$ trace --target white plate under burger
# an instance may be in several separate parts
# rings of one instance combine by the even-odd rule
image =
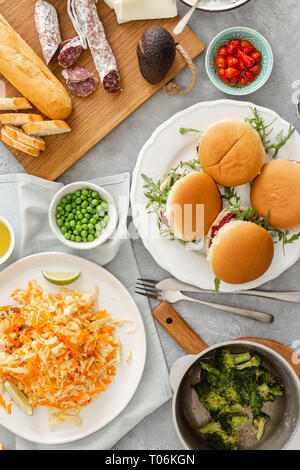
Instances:
[[[136,391],[143,373],[146,356],[146,337],[142,317],[133,299],[123,285],[110,273],[96,264],[76,256],[62,253],[40,253],[22,259],[13,264],[0,273],[0,305],[12,304],[10,295],[16,288],[25,289],[29,280],[35,279],[42,288],[50,292],[57,292],[59,287],[51,284],[42,277],[41,270],[64,272],[74,272],[81,271],[80,277],[72,284],[66,287],[70,289],[91,292],[95,284],[99,287],[98,302],[99,309],[105,309],[114,318],[131,318],[134,323],[126,323],[116,329],[116,334],[120,337],[121,347],[121,362],[116,366],[117,372],[113,382],[88,405],[81,409],[80,416],[83,424],[78,428],[69,423],[61,423],[50,430],[48,424],[49,415],[46,407],[39,407],[34,409],[33,416],[28,416],[15,405],[12,406],[12,411],[10,415],[2,409],[0,416],[0,424],[9,430],[23,438],[40,444],[62,444],[83,438],[104,427],[120,414],[128,404]],[[127,349],[132,351],[132,360],[127,364],[125,358]],[[139,327],[132,333],[125,332],[139,323]]]
[[[131,199],[133,219],[138,231],[145,246],[159,265],[181,281],[201,288],[214,290],[214,277],[204,252],[192,251],[188,249],[178,241],[170,241],[162,238],[157,227],[157,218],[155,214],[150,214],[146,206],[148,201],[144,194],[144,181],[140,174],[145,174],[156,182],[160,179],[181,161],[185,161],[197,158],[197,153],[196,149],[199,138],[199,134],[191,132],[182,136],[178,130],[182,127],[203,130],[221,120],[234,118],[243,120],[247,117],[252,117],[251,108],[256,107],[267,124],[277,118],[273,125],[272,140],[282,129],[285,135],[289,129],[289,124],[273,111],[247,102],[241,102],[230,100],[215,101],[198,103],[176,114],[156,129],[140,152],[133,175],[131,193]],[[300,239],[291,244],[286,245],[284,254],[281,242],[275,245],[275,252],[273,261],[270,267],[264,275],[249,283],[237,285],[227,284],[221,281],[220,290],[226,292],[255,288],[277,277],[294,264],[300,258]],[[278,158],[289,160],[298,160],[300,153],[300,136],[296,130],[292,137],[279,152]],[[237,186],[237,194],[241,197],[243,205],[250,206],[250,185]]]

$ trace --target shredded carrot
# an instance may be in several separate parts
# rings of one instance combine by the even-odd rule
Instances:
[[[93,397],[104,391],[111,382],[116,373],[115,366],[119,360],[120,352],[120,341],[115,335],[115,327],[110,316],[105,310],[98,310],[96,301],[97,290],[89,294],[77,291],[62,289],[60,293],[54,294],[43,291],[35,281],[30,281],[26,290],[18,289],[11,296],[18,304],[18,308],[10,306],[0,307],[0,311],[6,311],[0,318],[0,344],[6,344],[0,362],[0,381],[9,380],[25,393],[32,407],[46,406],[60,413],[63,420],[63,413],[78,413],[80,409],[90,403]],[[0,394],[0,405],[10,414],[12,405],[6,403]]]

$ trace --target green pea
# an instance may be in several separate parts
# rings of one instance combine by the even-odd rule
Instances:
[[[84,230],[88,230],[88,224],[82,224],[82,229]]]
[[[81,211],[81,213],[85,215],[87,212],[85,208],[82,208]]]
[[[70,240],[71,236],[69,233],[65,233],[64,236],[67,240]]]
[[[81,232],[81,236],[84,238],[85,238],[89,235],[88,234],[86,230],[82,230]]]
[[[73,233],[75,236],[80,234],[79,233],[76,229],[75,229],[74,228]]]
[[[106,227],[107,223],[103,220],[102,219],[101,224],[103,228]]]
[[[78,216],[78,220],[82,220],[83,218],[83,214],[81,213],[79,214],[78,214],[77,218]]]
[[[84,217],[81,222],[83,225],[87,223],[88,219],[85,217]]]
[[[63,220],[62,219],[58,219],[57,222],[57,224],[60,228],[63,224]]]
[[[98,198],[99,197],[99,193],[98,192],[93,190],[91,193],[92,197],[94,198]]]
[[[84,209],[87,209],[88,205],[88,201],[86,200],[85,200],[81,203],[81,207]]]
[[[72,198],[71,194],[68,194],[65,196],[68,201],[70,201]]]
[[[109,204],[105,201],[102,201],[101,203],[102,207],[106,208],[108,205]]]
[[[58,205],[56,209],[58,212],[61,212],[63,209],[61,205]]]
[[[71,213],[69,213],[67,217],[68,219],[68,220],[72,221],[70,220],[74,220],[74,215],[71,211]]]
[[[86,188],[82,190],[82,193],[84,196],[88,196],[89,193],[88,188],[87,190]]]
[[[90,223],[94,225],[98,222],[96,220],[93,216],[90,220]]]
[[[65,207],[66,212],[71,212],[72,208],[71,204],[67,204]]]
[[[67,227],[63,226],[61,227],[61,231],[63,234],[67,233],[68,230]]]
[[[93,209],[91,206],[87,206],[87,211],[88,213],[92,213]]]
[[[88,224],[88,229],[90,230],[94,230],[94,225],[91,223]]]
[[[75,201],[77,205],[80,205],[81,204],[81,200],[78,196]]]
[[[100,218],[101,217],[104,217],[105,215],[105,213],[102,209],[99,213]]]
[[[91,234],[89,234],[88,237],[88,241],[90,241],[90,242],[94,240],[94,236]]]
[[[76,221],[75,220],[71,220],[70,223],[70,225],[73,229],[76,225]]]
[[[79,190],[78,189],[75,193],[76,196],[79,197],[81,196],[81,191]]]
[[[96,231],[99,231],[99,233],[102,229],[102,227],[100,223],[97,223],[95,226]]]
[[[82,238],[83,243],[84,242],[87,242],[88,241],[86,237]]]
[[[77,235],[76,238],[76,242],[81,242],[82,238],[81,240],[81,236]]]
[[[65,225],[65,228],[66,226],[69,230],[70,226],[70,224],[67,220],[64,225]]]
[[[98,204],[98,200],[96,199],[92,199],[91,203],[93,207],[94,206],[97,206]]]
[[[103,222],[104,220],[107,224],[108,223],[110,219],[109,215],[105,215],[103,219]]]
[[[71,240],[73,241],[77,240],[76,239],[75,235],[71,235]]]
[[[76,230],[79,232],[83,231],[82,230],[82,226],[79,224],[76,225]]]

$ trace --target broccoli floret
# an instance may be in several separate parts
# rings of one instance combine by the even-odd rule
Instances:
[[[270,387],[265,383],[259,385],[258,388],[260,394],[264,399],[266,401],[271,401],[271,402],[275,400],[277,396],[281,396],[283,395],[283,391],[280,385],[275,385],[271,387]]]
[[[278,384],[277,384],[273,386],[269,386],[270,393],[276,397],[284,396],[282,395],[284,394],[282,386]]]
[[[244,407],[240,404],[238,403],[236,403],[232,405],[229,408],[229,412],[235,414],[240,413],[244,411]]]
[[[235,364],[233,356],[230,352],[230,351],[226,349],[221,349],[223,350],[218,350],[215,356],[215,363],[218,369],[222,371],[222,372],[226,372],[235,367]]]
[[[236,365],[236,367],[238,370],[242,370],[246,368],[253,367],[259,367],[261,363],[261,358],[257,355],[255,355],[248,361],[241,364]]]
[[[224,413],[219,414],[218,421],[220,424],[222,429],[226,432],[232,434],[230,433],[236,432],[236,429],[238,425],[243,425],[248,421],[248,417],[247,415],[235,416],[227,412],[222,412]]]
[[[227,402],[217,391],[211,390],[208,395],[206,395],[203,401],[203,403],[206,409],[212,413],[214,413],[227,406],[228,404]]]
[[[260,415],[254,418],[253,423],[254,426],[257,430],[257,440],[260,440],[262,437],[264,433],[265,425],[269,419],[269,418],[266,414],[262,413]]]
[[[236,443],[237,440],[235,436],[233,436],[229,435],[224,432],[220,433],[219,431],[218,433],[212,434],[210,437],[209,442],[212,449],[217,450],[238,450]]]
[[[231,355],[233,356],[235,365],[236,365],[249,361],[251,358],[251,356],[249,352],[246,353],[236,354]]]
[[[234,387],[230,385],[226,386],[225,384],[223,391],[223,394],[224,398],[230,402],[239,402],[240,400],[239,394],[238,393]]]
[[[212,413],[214,413],[228,405],[226,399],[221,396],[217,389],[216,389],[210,384],[201,381],[193,386],[198,395],[200,401],[202,402],[206,409]]]
[[[262,369],[257,370],[257,379],[259,384],[261,384],[265,383],[270,386],[276,385],[277,384],[277,380],[275,376],[273,374],[266,370],[261,368]]]
[[[199,363],[202,369],[206,371],[211,374],[216,375],[214,376],[219,377],[221,373],[220,372],[217,368],[212,365],[208,363],[203,361],[199,361]]]
[[[207,370],[203,369],[201,371],[201,382],[203,382],[211,385],[215,387],[216,387],[219,382],[219,377],[218,377],[215,375],[208,372]]]
[[[212,448],[216,450],[237,450],[236,442],[238,437],[235,434],[231,435],[226,433],[222,428],[218,422],[212,421],[202,428],[198,430],[199,433],[204,434],[209,434],[209,443]]]

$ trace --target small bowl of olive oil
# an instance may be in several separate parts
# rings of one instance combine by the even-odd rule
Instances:
[[[12,253],[14,249],[15,243],[15,237],[14,232],[10,224],[4,217],[0,216],[0,264],[4,263],[9,257]]]

